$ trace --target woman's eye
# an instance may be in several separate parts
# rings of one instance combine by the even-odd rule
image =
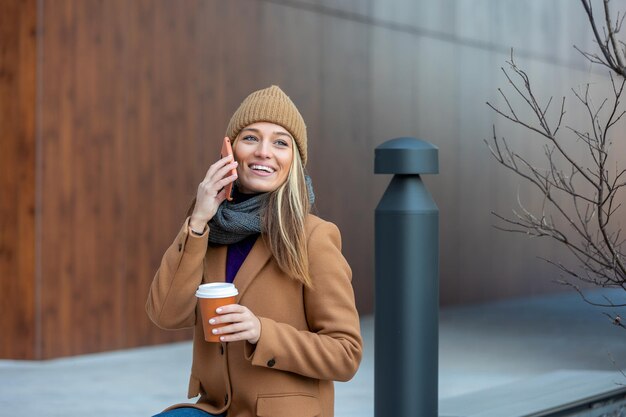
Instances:
[[[288,146],[288,143],[284,140],[277,140],[275,143],[279,146],[283,147]]]
[[[244,139],[242,140],[247,141],[255,141],[257,140],[256,137],[249,135],[242,138]]]

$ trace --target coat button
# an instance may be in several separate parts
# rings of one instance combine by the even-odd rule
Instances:
[[[224,353],[224,349],[223,345],[220,345],[220,354],[223,355]]]
[[[178,251],[180,252],[182,249],[182,245],[180,242],[178,245]]]
[[[226,394],[224,398],[224,400],[225,406],[228,402],[228,394]]]
[[[267,366],[271,368],[272,367],[275,365],[275,359],[271,358],[273,359],[271,359],[267,362]]]

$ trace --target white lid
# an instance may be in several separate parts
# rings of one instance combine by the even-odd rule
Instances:
[[[217,282],[215,283],[203,284],[199,286],[196,292],[196,297],[201,298],[221,298],[234,296],[238,295],[238,291],[232,283]]]

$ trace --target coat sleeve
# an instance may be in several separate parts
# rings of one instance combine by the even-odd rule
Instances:
[[[195,312],[196,306],[195,291],[202,281],[203,269],[203,261],[208,247],[208,230],[201,236],[190,235],[188,225],[189,219],[188,217],[173,242],[166,251],[150,287],[146,308],[149,317],[156,325],[164,329],[178,329],[192,327],[195,322]]]
[[[253,365],[283,370],[318,379],[344,381],[351,379],[357,371],[362,355],[362,343],[358,313],[356,309],[353,289],[351,283],[351,270],[341,252],[341,240],[338,228],[332,223],[322,222],[312,230],[308,241],[309,265],[313,288],[304,288],[305,315],[309,326],[309,331],[299,330],[290,325],[261,317],[261,335],[255,347],[246,346],[246,354]]]

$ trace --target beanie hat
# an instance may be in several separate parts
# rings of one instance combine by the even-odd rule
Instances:
[[[290,98],[276,85],[253,92],[243,101],[231,118],[227,128],[226,134],[233,142],[235,138],[244,127],[257,122],[269,122],[277,124],[285,128],[293,137],[297,145],[302,161],[303,165],[306,165],[307,157],[307,141],[306,126],[302,117],[298,110]]]

